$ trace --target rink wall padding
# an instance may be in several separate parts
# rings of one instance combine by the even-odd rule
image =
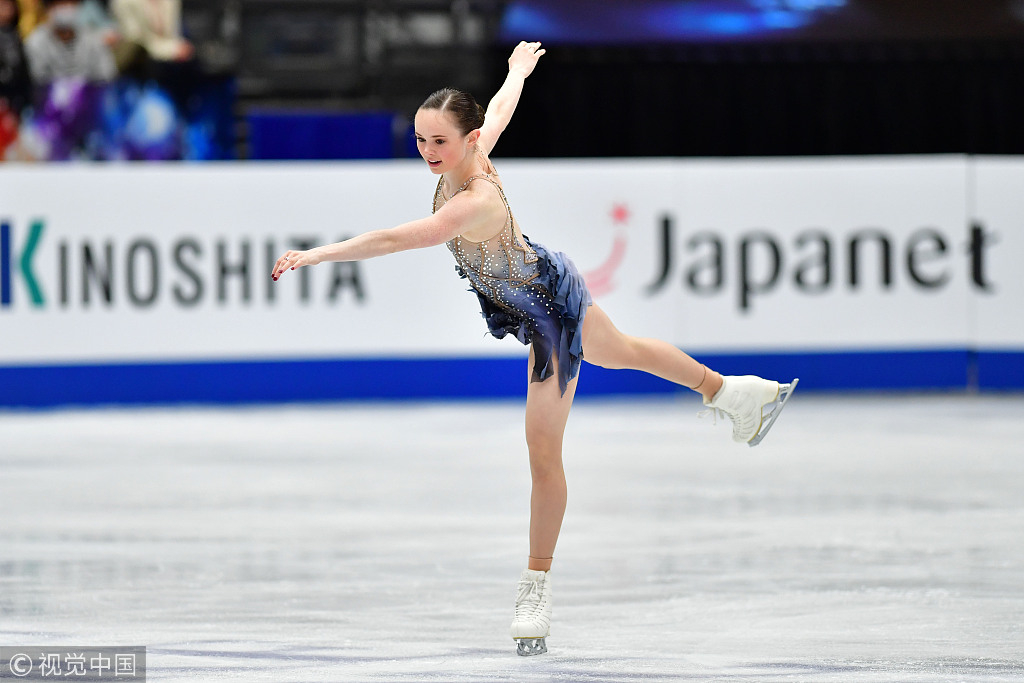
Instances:
[[[0,367],[0,406],[7,408],[47,408],[75,406],[154,405],[194,404],[199,405],[261,404],[283,402],[500,399],[525,396],[527,372],[524,358],[495,357],[452,359],[390,359],[386,358],[188,363],[155,363]],[[727,374],[753,373],[786,381],[799,376],[802,391],[913,391],[1024,390],[1024,353],[975,354],[962,350],[702,355],[701,360]],[[640,372],[583,366],[576,396],[665,395],[688,392],[671,383]]]
[[[443,245],[356,263],[326,263],[271,279],[270,268],[280,254],[403,223],[428,215],[437,180],[418,160],[321,163],[233,163],[210,165],[0,165],[0,406],[263,403],[276,401],[454,399],[522,396],[526,388],[525,348],[513,338],[490,338],[477,301]],[[666,340],[726,374],[757,374],[785,380],[801,377],[803,391],[889,390],[1024,391],[1024,157],[941,156],[857,158],[496,160],[517,220],[530,239],[571,256],[600,306],[624,333]],[[681,390],[653,376],[584,366],[579,395],[672,393]]]

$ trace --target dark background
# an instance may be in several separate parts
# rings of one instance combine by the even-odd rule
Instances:
[[[500,38],[509,43],[519,34],[536,35],[553,47],[530,83],[521,108],[503,146],[523,156],[780,155],[946,153],[1024,153],[1024,2],[1013,0],[709,0],[689,2],[561,0],[524,0],[507,5]],[[492,59],[500,65],[500,50]]]
[[[501,154],[529,157],[620,156],[685,156],[957,153],[1024,154],[1024,47],[1019,40],[890,41],[855,43],[809,43],[643,47],[555,47],[542,58],[542,66],[530,77],[514,121],[501,140]],[[503,52],[498,50],[491,59],[499,64]]]
[[[830,155],[946,153],[1022,154],[1024,145],[1024,0],[517,0],[185,0],[185,26],[208,66],[237,75],[241,148],[253,128],[290,149],[310,130],[310,112],[344,120],[338,126],[389,127],[387,116],[395,116],[393,139],[382,144],[393,156],[414,155],[407,125],[419,103],[433,90],[447,85],[469,90],[485,103],[505,77],[507,56],[518,39],[543,40],[548,52],[527,85],[514,121],[501,141],[500,156],[550,157]],[[334,154],[312,144],[309,153]],[[360,123],[358,114],[378,116]]]

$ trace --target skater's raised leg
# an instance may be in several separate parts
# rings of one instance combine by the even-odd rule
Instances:
[[[584,359],[589,363],[612,369],[632,369],[644,371],[696,391],[702,395],[706,401],[710,401],[722,386],[722,375],[700,363],[670,343],[658,339],[630,336],[619,331],[605,312],[596,304],[589,308],[583,324],[583,347],[585,351]]]
[[[563,395],[559,389],[557,367],[555,373],[544,382],[530,382],[528,386],[526,413],[526,434],[529,453],[532,483],[530,533],[530,556],[518,586],[515,614],[511,629],[512,637],[517,640],[519,654],[528,655],[545,653],[551,618],[551,583],[549,573],[566,506],[566,484],[562,460],[563,435],[576,388],[576,379],[570,380]],[[528,366],[531,373],[536,357],[531,346]]]
[[[757,445],[774,423],[799,380],[784,384],[753,376],[725,377],[697,361],[676,347],[664,341],[627,335],[618,330],[604,311],[594,304],[589,310],[583,324],[583,343],[586,361],[604,367],[618,369],[627,368],[645,371],[696,391],[702,395],[705,405],[728,416],[733,423],[733,440],[739,442]]]

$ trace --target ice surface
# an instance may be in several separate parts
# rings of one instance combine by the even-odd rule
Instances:
[[[569,422],[565,456],[571,500],[554,566],[554,622],[546,656],[518,658],[508,632],[516,580],[526,558],[529,481],[520,403],[345,405],[231,409],[117,410],[0,413],[0,645],[146,645],[152,681],[1024,681],[1024,396],[825,396],[798,392],[767,440],[754,450],[731,442],[729,425],[696,419],[697,400],[579,401]]]

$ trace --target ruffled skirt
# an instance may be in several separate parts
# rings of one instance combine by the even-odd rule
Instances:
[[[535,359],[531,381],[543,381],[555,373],[555,358],[557,361],[559,387],[563,395],[569,382],[577,376],[583,355],[582,340],[582,328],[587,309],[592,303],[592,298],[581,275],[569,257],[560,252],[550,252],[542,245],[533,243],[524,238],[537,254],[538,276],[526,284],[503,291],[507,306],[500,306],[474,287],[490,334],[500,339],[510,334],[524,344],[533,344]]]

